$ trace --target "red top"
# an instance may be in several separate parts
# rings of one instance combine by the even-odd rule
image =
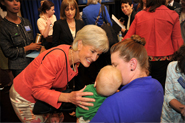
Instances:
[[[122,41],[127,38],[129,38],[134,34],[136,34],[140,36],[145,38],[146,42],[145,48],[146,48],[149,57],[150,56],[167,56],[171,55],[184,43],[182,38],[181,33],[180,27],[179,18],[178,14],[174,11],[167,8],[166,6],[162,5],[161,6],[157,8],[155,12],[141,11],[136,14],[135,17],[134,21],[133,21],[129,30],[126,35],[123,39]]]
[[[64,53],[65,51],[67,57],[68,73],[68,81],[69,81],[75,76],[78,74],[78,69],[76,67],[77,71],[77,72],[74,72],[70,66],[68,57],[68,53],[70,46],[68,45],[60,45],[54,48],[59,48],[64,50],[64,52],[63,51],[59,50],[55,50],[51,52],[47,55],[43,61],[42,60],[42,59],[45,54],[51,50],[46,50],[46,51],[42,53],[31,62],[14,80],[14,87],[17,92],[24,98],[29,101],[35,104],[36,100],[34,99],[38,99],[43,101],[51,105],[56,108],[60,108],[61,103],[58,102],[58,99],[61,93],[61,92],[55,90],[50,88],[65,88],[67,84],[67,83],[66,62]],[[41,62],[41,60],[42,61],[42,65]]]

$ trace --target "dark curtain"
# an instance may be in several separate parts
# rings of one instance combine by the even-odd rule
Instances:
[[[39,31],[37,25],[37,21],[39,17],[40,12],[39,14],[38,9],[41,6],[40,3],[41,0],[22,0],[21,5],[22,18],[23,17],[29,19],[29,20],[31,23],[32,24],[34,37],[37,35],[35,34],[40,32]],[[62,0],[48,0],[54,3],[55,7],[55,14],[57,18],[57,21],[60,17],[60,7]]]
[[[115,4],[111,5],[110,9],[111,7],[110,12],[112,14],[113,14],[119,19],[124,16],[123,11],[122,13],[121,7],[120,0],[115,0]]]

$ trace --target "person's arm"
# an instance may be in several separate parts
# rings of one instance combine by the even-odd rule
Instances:
[[[172,43],[175,51],[177,51],[181,45],[183,45],[184,42],[182,38],[180,24],[178,16],[177,12],[176,14],[175,12],[176,16],[174,19],[175,19],[174,25],[172,31],[172,37],[171,35],[172,39]]]
[[[44,24],[39,20],[37,22],[38,28],[40,32],[44,38],[48,37],[50,26],[52,23],[49,18],[46,23],[46,25],[42,25]],[[44,27],[43,28],[43,26],[44,26]]]
[[[184,105],[177,100],[176,99],[172,99],[169,103],[170,106],[179,113],[181,113],[185,118],[185,105]]]
[[[90,98],[86,98],[82,96],[94,95],[93,94],[92,92],[84,92],[82,91],[86,88],[85,87],[79,91],[74,91],[70,93],[61,93],[58,100],[60,102],[69,102],[74,104],[86,110],[90,109],[89,108],[85,106],[93,106],[93,103],[89,103],[91,102],[95,102],[95,99]]]
[[[185,105],[181,104],[176,98],[174,94],[176,93],[174,89],[175,86],[176,88],[175,84],[177,83],[176,80],[177,82],[176,78],[174,81],[173,76],[175,76],[171,74],[175,73],[177,73],[173,71],[176,71],[172,69],[175,69],[176,64],[173,62],[171,62],[168,66],[167,71],[167,75],[165,85],[165,94],[164,98],[168,105],[170,106],[175,110],[180,113],[182,112],[183,115],[183,111],[185,107]]]
[[[31,43],[31,44],[24,47],[23,46],[19,46],[19,45],[21,42],[21,40],[23,40],[20,35],[17,35],[17,36],[9,34],[9,31],[2,27],[4,25],[1,25],[0,30],[0,45],[5,56],[10,59],[17,59],[19,57],[24,57],[26,53],[26,51],[31,50],[38,50],[40,48],[40,44]],[[19,39],[19,41],[17,40],[15,39]],[[13,43],[18,42],[15,44]],[[10,35],[12,36],[9,36]],[[11,38],[12,37],[14,38]]]
[[[41,42],[37,43],[35,43],[35,41],[33,37],[33,29],[31,24],[28,19],[25,19],[25,24],[24,25],[25,27],[28,23],[29,24],[29,28],[30,27],[32,31],[31,30],[31,35],[29,34],[30,32],[26,32],[27,34],[25,35],[29,35],[29,36],[28,40],[29,40],[29,43],[28,44],[30,45],[26,45],[24,48],[24,52],[26,53],[26,52],[31,50],[35,50],[39,51],[41,47]],[[30,41],[29,39],[33,39],[31,40]]]
[[[127,28],[121,28],[121,31],[124,33],[128,31],[128,30],[125,29]]]
[[[31,50],[35,50],[39,51],[41,47],[41,42],[37,43],[31,43],[31,44],[24,47],[24,52],[30,51]]]
[[[60,38],[61,33],[61,29],[60,22],[59,20],[55,22],[53,28],[53,32],[52,43],[53,47],[57,46],[60,44],[58,43]]]

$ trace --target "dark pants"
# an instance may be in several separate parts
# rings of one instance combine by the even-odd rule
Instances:
[[[161,84],[163,87],[164,90],[165,88],[165,83],[166,77],[167,67],[170,61],[166,60],[164,61],[151,61],[149,62],[150,66],[149,71],[150,71],[150,75],[153,76],[151,77],[157,79]]]

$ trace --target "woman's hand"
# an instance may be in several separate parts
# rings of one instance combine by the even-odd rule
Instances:
[[[41,46],[40,54],[46,50],[44,46]]]
[[[35,50],[39,51],[41,47],[41,42],[37,43],[31,43],[31,44],[24,47],[25,52],[31,50]]]
[[[123,28],[121,30],[124,34],[126,30],[127,29]]]
[[[70,99],[71,103],[72,103],[79,106],[80,107],[87,110],[90,108],[86,107],[87,106],[93,106],[93,103],[88,103],[91,102],[95,102],[95,99],[83,97],[84,96],[93,95],[93,93],[91,92],[83,92],[83,90],[87,87],[85,86],[84,88],[79,91],[75,91],[71,92],[72,97]]]
[[[60,97],[59,98],[59,102],[69,102],[74,104],[86,110],[89,110],[89,108],[85,106],[93,106],[93,103],[89,103],[91,102],[95,102],[95,99],[91,98],[82,97],[84,96],[93,95],[93,93],[91,92],[83,92],[83,90],[87,87],[85,87],[79,91],[74,91],[70,93],[61,93]]]
[[[182,116],[185,117],[185,105],[184,105],[180,107]]]
[[[176,111],[181,114],[182,114],[183,117],[185,117],[185,105],[184,105],[177,100],[176,99],[172,99],[169,103],[170,106]]]
[[[52,23],[50,19],[49,19],[48,18],[46,23],[49,27]]]
[[[125,21],[121,21],[121,19],[119,19],[119,21],[123,26],[124,24]]]

